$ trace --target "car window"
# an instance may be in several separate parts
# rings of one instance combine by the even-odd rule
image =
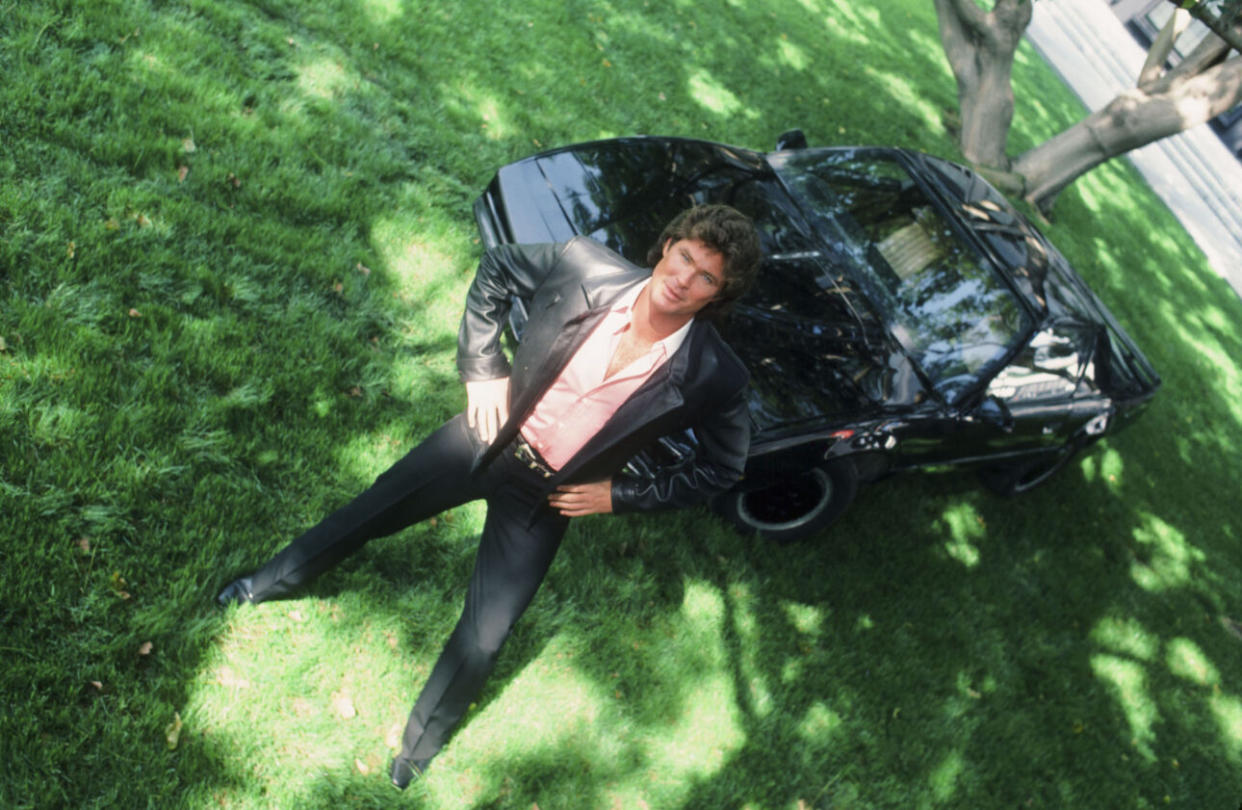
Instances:
[[[906,349],[940,396],[952,403],[994,369],[1028,329],[1028,318],[1013,292],[982,255],[966,242],[898,161],[881,153],[865,150],[808,150],[780,155],[773,162],[779,174],[810,209],[825,238],[846,262],[892,333]]]

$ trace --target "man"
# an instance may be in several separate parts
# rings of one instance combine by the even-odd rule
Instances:
[[[220,604],[256,603],[284,596],[332,566],[364,544],[467,501],[486,498],[487,515],[463,612],[411,713],[390,777],[399,790],[421,775],[479,693],[509,631],[534,596],[553,559],[570,518],[592,514],[681,507],[699,503],[731,486],[741,476],[749,444],[745,369],[705,318],[725,310],[753,281],[761,253],[751,220],[728,206],[701,206],[684,211],[667,226],[649,257],[655,269],[641,269],[594,241],[579,237],[562,244],[501,246],[485,253],[471,286],[459,334],[457,363],[467,391],[467,407],[379,477],[371,488],[303,534],[255,573],[231,583],[217,596]],[[627,461],[658,437],[692,427],[699,445],[691,459],[642,479],[621,473]],[[500,345],[512,299],[520,299],[528,318],[511,366]]]

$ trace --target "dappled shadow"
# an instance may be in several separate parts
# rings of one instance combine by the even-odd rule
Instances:
[[[5,644],[21,649],[7,678],[35,697],[28,716],[7,723],[5,767],[48,790],[11,806],[209,806],[260,802],[263,790],[310,807],[392,806],[386,761],[412,700],[456,617],[480,524],[473,506],[369,547],[294,601],[221,615],[209,603],[216,589],[348,497],[462,404],[452,362],[457,313],[477,255],[469,205],[496,167],[539,148],[616,134],[681,134],[765,148],[783,128],[803,125],[814,143],[887,143],[953,155],[938,118],[956,103],[930,12],[821,1],[723,5],[716,20],[694,4],[565,3],[485,15],[469,4],[347,0],[312,7],[267,0],[260,3],[30,14],[27,35],[3,56],[7,75],[29,76],[28,97],[4,112],[2,135],[18,180],[4,201],[8,349],[4,411],[6,513],[41,550],[32,558],[5,550]],[[1211,486],[1172,499],[1156,475],[1174,454],[1206,481],[1232,480],[1238,428],[1239,305],[1215,277],[1187,277],[1178,260],[1198,253],[1183,234],[1144,234],[1160,203],[1109,196],[1123,169],[1108,167],[1062,195],[1058,217],[1125,223],[1123,235],[1053,225],[1049,230],[1148,352],[1167,384],[1141,422],[1029,499],[992,500],[961,475],[891,480],[870,488],[834,531],[812,544],[781,549],[731,535],[703,512],[576,523],[545,588],[507,647],[480,703],[426,782],[398,803],[508,808],[576,796],[579,806],[906,806],[913,795],[944,806],[1143,806],[1237,801],[1242,708],[1227,678],[1240,652],[1217,618],[1238,610],[1235,564],[1187,530],[1211,514],[1227,539],[1242,531]],[[1053,92],[1018,94],[1054,130],[1073,106]],[[175,752],[164,739],[176,711],[186,723]],[[909,63],[943,78],[930,98]],[[38,600],[18,601],[29,589],[29,567],[43,578]],[[1147,322],[1176,341],[1144,341]]]

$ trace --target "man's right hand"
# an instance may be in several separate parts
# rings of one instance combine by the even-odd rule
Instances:
[[[496,378],[498,379],[466,382],[467,404],[466,410],[467,424],[483,442],[490,445],[496,437],[500,428],[508,419],[508,407],[509,377]]]

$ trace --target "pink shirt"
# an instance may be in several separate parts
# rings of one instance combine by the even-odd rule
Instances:
[[[595,435],[634,391],[681,346],[689,330],[690,321],[668,337],[656,342],[649,351],[606,380],[604,376],[623,333],[631,327],[634,303],[647,282],[640,282],[623,293],[571,359],[561,374],[545,393],[521,427],[521,434],[553,469],[560,469]]]

